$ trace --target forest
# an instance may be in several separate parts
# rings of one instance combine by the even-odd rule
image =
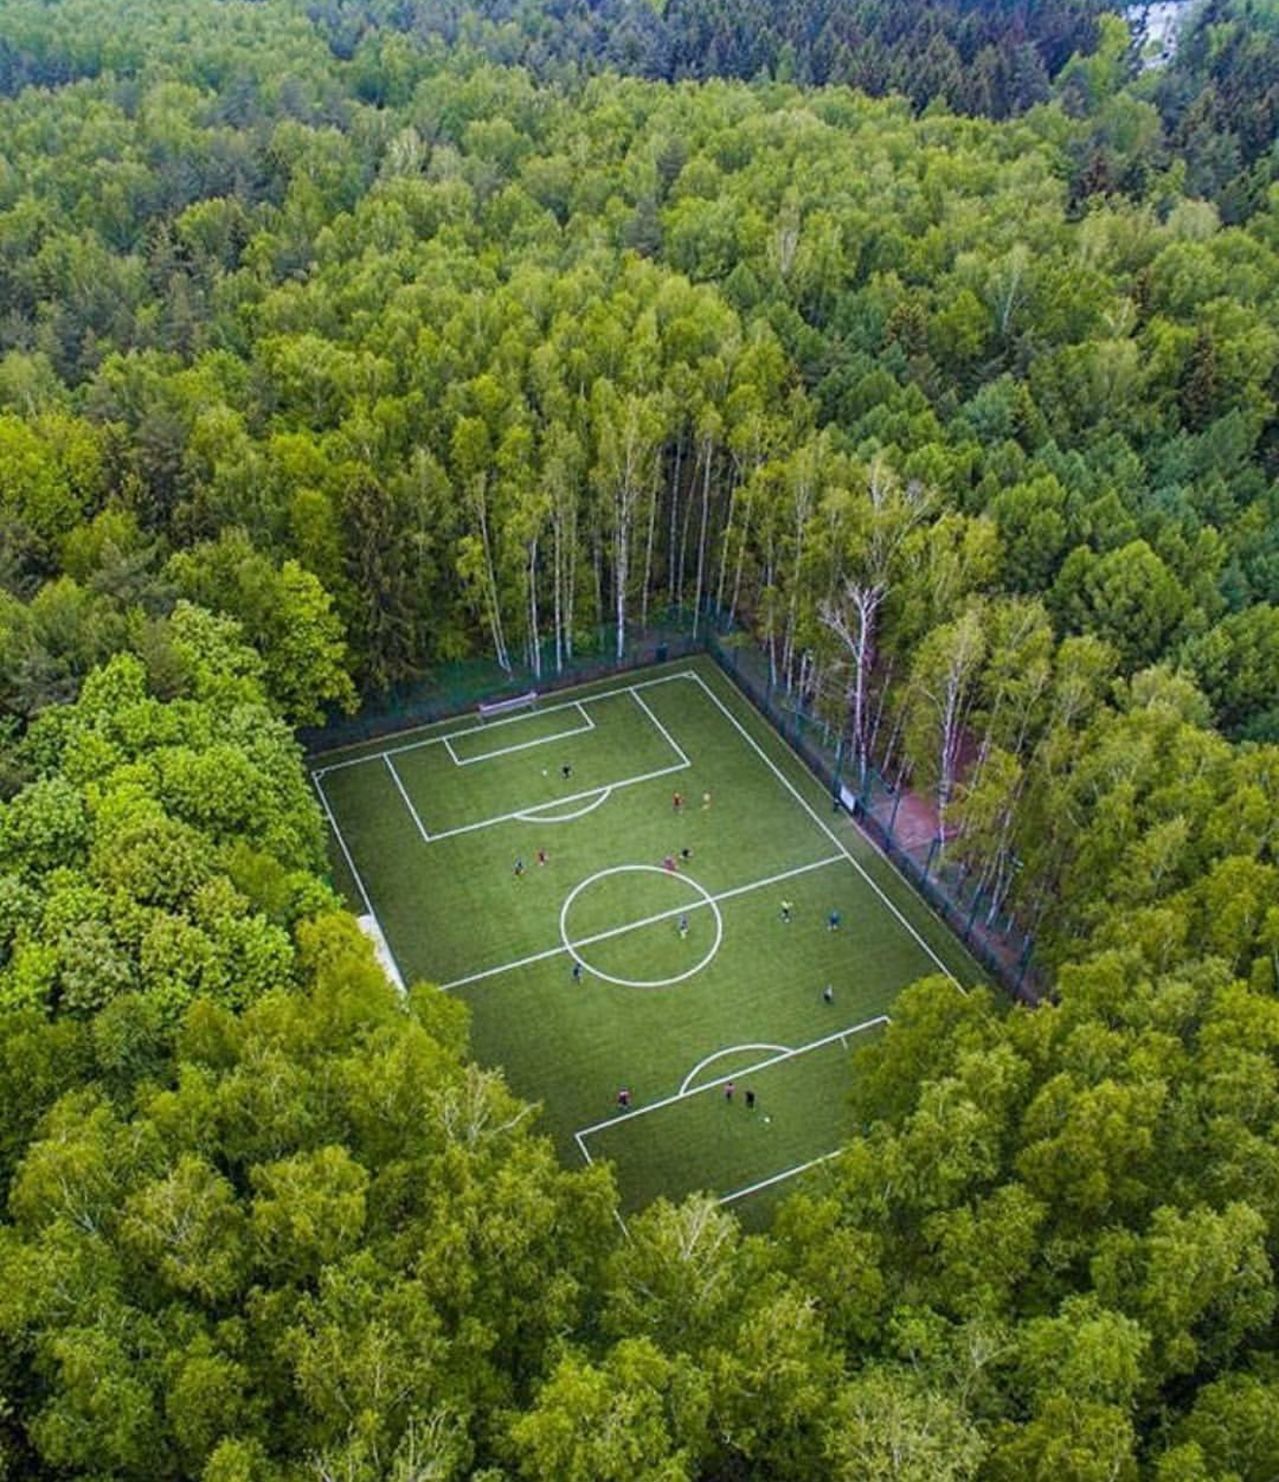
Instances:
[[[6,0],[0,19],[0,1477],[234,1481],[745,1478],[1271,1482],[1279,1464],[1279,221],[1279,7],[1271,0],[1208,0],[1169,70],[1139,75],[1126,25],[1093,3],[888,5],[868,0],[756,7],[744,0],[433,6],[377,0]],[[845,1154],[755,1235],[707,1197],[653,1205],[621,1233],[608,1169],[566,1170],[499,1074],[469,1060],[464,1012],[427,983],[399,998],[327,879],[324,833],[295,735],[467,657],[554,677],[584,655],[608,657],[673,613],[751,634],[779,686],[843,730],[850,757],[931,795],[955,850],[1034,934],[1043,1005],[909,988],[886,1035],[858,1055]]]

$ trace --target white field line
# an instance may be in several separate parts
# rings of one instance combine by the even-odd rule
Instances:
[[[879,1015],[856,1025],[847,1027],[801,1046],[785,1050],[766,1059],[707,1082],[688,1091],[682,1091],[578,1130],[575,1136],[584,1139],[602,1130],[650,1113],[724,1085],[731,1080],[738,1080],[760,1072],[768,1067],[797,1057],[873,1027],[890,1022],[887,1015]]]
[[[600,790],[594,801],[570,813],[549,817],[539,816],[544,810],[559,807],[560,803],[551,803],[514,815],[518,821],[537,824],[541,823],[550,824],[574,821],[590,813],[607,801],[613,789],[611,785]]]
[[[525,816],[538,810],[596,798],[602,789],[596,788],[562,797],[550,803],[528,807],[452,828],[430,833],[426,830],[392,762],[392,756],[427,745],[443,742],[455,764],[460,766],[534,746],[549,744],[565,735],[580,734],[587,729],[593,730],[597,727],[592,721],[589,726],[523,743],[468,760],[459,760],[450,743],[454,735],[472,734],[476,730],[489,730],[493,727],[478,727],[387,751],[314,771],[312,776],[319,778],[334,770],[381,758],[387,766],[424,842],[434,842],[512,821],[530,821]],[[651,772],[613,782],[605,786],[609,792],[673,774],[691,766],[691,761],[636,693],[636,687],[622,687],[603,696],[590,696],[583,702],[571,702],[557,709],[578,708],[595,700],[630,693],[668,744],[680,758],[679,762]],[[667,682],[671,679],[692,676],[674,675],[652,683]],[[510,723],[499,721],[495,725]]]
[[[697,1063],[685,1078],[680,1087],[680,1095],[687,1094],[690,1084],[702,1069],[716,1060],[738,1051],[749,1050],[769,1050],[783,1054],[790,1050],[788,1046],[764,1042],[757,1042],[731,1046],[713,1053]]]
[[[557,742],[596,729],[595,723],[586,715],[586,724],[547,736],[534,739],[462,759],[458,758],[451,744],[452,737],[443,738],[454,763],[459,766],[467,766],[494,759],[498,757]]]
[[[943,973],[962,992],[966,992],[950,970],[868,873],[843,842],[825,822],[699,674],[692,673],[693,678],[822,831],[849,861],[892,914]]]
[[[528,812],[536,810],[526,808],[450,829],[437,831],[429,837],[434,842],[497,825],[512,820],[523,820]],[[638,784],[682,771],[690,764],[685,761],[651,772],[613,782],[604,786],[611,791]],[[581,801],[596,796],[602,789],[597,787],[586,791],[569,795],[554,801],[560,805]],[[541,806],[548,807],[553,806],[549,803]]]
[[[845,855],[831,856],[764,879],[741,886],[631,922],[573,941],[573,947],[580,949],[685,914],[689,914],[726,900],[750,893],[781,881],[844,861]],[[465,976],[441,985],[442,991],[447,991],[543,961],[567,952],[568,948],[562,942],[556,946],[522,958]],[[676,873],[672,878],[681,878]]]
[[[365,906],[365,913],[373,922],[389,963],[393,970],[392,979],[400,991],[404,992],[404,980],[380,922],[373,908],[367,891],[333,813],[319,777],[313,773],[312,779],[328,822],[338,843]]]
[[[323,789],[319,773],[312,773],[312,781],[320,800],[324,812],[363,900],[367,914],[376,916],[368,894],[332,810],[328,799]]]
[[[406,807],[418,831],[424,842],[430,842],[430,836],[424,826],[409,796],[389,755],[383,758]]]
[[[440,739],[454,765],[458,766],[462,765],[451,743],[451,736],[446,735]]]
[[[667,729],[656,716],[637,691],[631,690],[632,697],[648,718],[661,734],[668,744],[681,758],[686,766],[690,764],[689,759]]]
[[[528,719],[528,714],[517,714],[490,723],[467,727],[438,736],[401,744],[357,757],[331,763],[314,769],[317,775],[374,761],[385,755],[396,755],[479,732],[489,732],[501,726],[523,722]],[[585,696],[582,700],[567,700],[559,704],[543,707],[532,713],[544,715],[610,698],[682,679],[693,679],[697,677],[692,670],[673,673]],[[400,735],[408,735],[428,727],[409,728]]]
[[[624,1237],[629,1240],[630,1236],[629,1228],[619,1209],[614,1206],[613,1213]],[[580,1136],[574,1134],[575,1140],[587,1166],[592,1166],[594,1161],[591,1156]]]
[[[720,1197],[717,1202],[721,1205],[727,1205],[771,1186],[789,1179],[838,1156],[843,1148],[825,1154]]]

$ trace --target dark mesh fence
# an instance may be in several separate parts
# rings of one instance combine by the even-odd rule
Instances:
[[[324,727],[300,730],[297,737],[309,754],[336,749],[472,711],[477,705],[536,691],[543,693],[705,651],[704,634],[693,639],[691,615],[675,612],[664,622],[627,636],[625,654],[617,659],[615,628],[605,627],[579,638],[573,655],[557,663],[552,640],[542,645],[540,670],[524,662],[504,671],[494,659],[474,659],[441,665],[417,682],[400,686],[382,694],[368,696],[355,716],[334,716]]]
[[[711,655],[876,845],[995,978],[1019,996],[1034,1001],[1038,996],[1030,966],[1034,940],[1009,917],[994,910],[991,900],[978,887],[978,874],[939,846],[933,822],[913,794],[894,787],[873,768],[862,784],[845,770],[842,732],[824,718],[807,713],[783,687],[773,684],[766,651],[741,632],[724,634],[711,630],[706,645]]]
[[[1038,996],[1030,964],[1034,941],[980,889],[980,875],[938,844],[933,818],[921,800],[872,770],[863,782],[847,772],[842,727],[799,702],[793,693],[774,681],[767,651],[745,630],[725,631],[715,617],[698,622],[696,636],[691,611],[674,609],[655,625],[628,634],[623,657],[617,658],[615,629],[603,627],[577,644],[573,657],[558,664],[551,644],[544,645],[540,673],[530,664],[503,670],[495,661],[477,659],[441,666],[418,682],[368,699],[356,717],[337,717],[323,728],[299,732],[299,739],[311,755],[475,710],[476,705],[536,690],[543,693],[698,653],[708,652],[875,844],[992,975],[1017,995],[1033,1002]]]

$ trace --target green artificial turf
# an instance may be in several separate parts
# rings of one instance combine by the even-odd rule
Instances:
[[[918,901],[728,680],[700,658],[543,698],[536,708],[488,720],[468,718],[316,758],[314,772],[345,850],[335,843],[335,874],[358,911],[372,906],[405,980],[436,982],[471,1006],[473,1052],[482,1062],[503,1067],[514,1090],[543,1104],[543,1122],[567,1160],[611,1159],[626,1210],[702,1188],[757,1212],[789,1181],[781,1176],[824,1157],[848,1136],[849,1047],[874,1032],[902,986],[944,967],[967,985],[981,976],[955,939]],[[623,1087],[632,1093],[628,1115],[616,1103]],[[748,1086],[759,1098],[753,1113],[744,1106]],[[730,1103],[722,1082],[731,1075],[737,1084]]]

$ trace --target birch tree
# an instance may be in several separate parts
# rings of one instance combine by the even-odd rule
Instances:
[[[580,560],[579,541],[579,497],[585,460],[581,442],[570,428],[557,422],[550,426],[543,441],[542,487],[549,506],[552,547],[552,600],[556,671],[573,658],[577,568]]]
[[[598,381],[592,393],[592,417],[596,440],[596,460],[592,479],[609,512],[613,583],[613,617],[617,659],[624,656],[636,516],[644,495],[653,493],[656,459],[662,436],[662,420],[658,398],[632,394],[620,398],[610,381]]]
[[[912,756],[934,775],[937,804],[937,840],[946,838],[946,816],[954,791],[965,725],[976,690],[976,684],[987,650],[982,607],[974,602],[955,621],[942,625],[927,636],[916,653],[912,666],[908,696],[907,744]]]
[[[459,476],[472,528],[460,541],[457,562],[459,575],[475,594],[489,632],[495,658],[503,670],[510,671],[511,665],[503,626],[490,507],[492,452],[488,430],[479,418],[465,417],[456,422],[452,439],[453,462]]]
[[[881,616],[897,573],[904,539],[925,514],[931,502],[920,484],[902,485],[879,458],[870,468],[865,495],[854,516],[854,531],[846,558],[852,569],[842,579],[837,597],[822,602],[820,620],[841,642],[852,665],[847,690],[849,730],[860,784],[864,784],[869,764],[870,709],[869,688],[876,663]]]

